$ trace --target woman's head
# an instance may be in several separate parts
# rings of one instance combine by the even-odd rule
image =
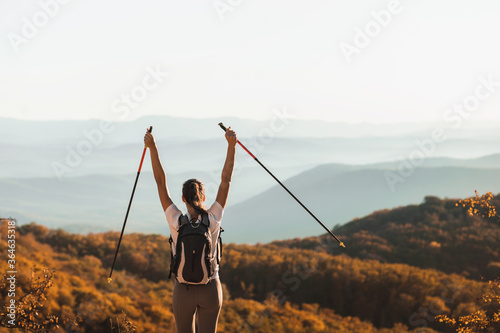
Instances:
[[[182,195],[185,202],[190,206],[199,214],[207,213],[206,209],[204,208],[203,203],[205,200],[205,191],[204,184],[200,180],[196,179],[189,179],[183,184]]]

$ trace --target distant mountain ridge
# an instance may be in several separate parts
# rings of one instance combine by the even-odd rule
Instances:
[[[76,177],[97,174],[125,175],[135,171],[138,157],[142,150],[142,139],[146,128],[151,125],[168,173],[179,173],[197,171],[213,173],[219,171],[223,164],[226,144],[222,131],[216,124],[221,120],[228,126],[232,125],[237,132],[240,140],[264,163],[284,179],[316,166],[331,163],[353,165],[393,167],[394,163],[408,157],[414,151],[419,149],[417,142],[428,140],[431,132],[439,124],[427,123],[418,124],[406,123],[397,124],[341,123],[294,119],[273,119],[260,121],[236,118],[214,119],[193,119],[162,116],[147,116],[128,122],[114,122],[110,132],[102,132],[101,120],[59,121],[27,121],[8,118],[0,118],[3,127],[0,136],[0,178]],[[447,141],[438,144],[430,156],[426,156],[425,166],[445,166],[435,158],[457,158],[468,159],[500,153],[500,135],[491,123],[468,123],[469,128],[459,131],[447,131]],[[246,168],[258,167],[243,150],[238,149],[237,162]],[[447,166],[465,166],[470,162],[451,161]],[[192,160],[192,156],[199,157],[198,163]],[[471,166],[484,167],[477,164]]]
[[[70,139],[63,139],[56,143],[44,143],[42,139],[28,144],[14,143],[0,143],[1,158],[0,178],[62,177],[66,178],[96,174],[124,175],[135,171],[143,148],[142,139],[145,131],[137,131],[131,138],[136,142],[111,144],[105,137],[100,145],[89,145],[83,135]],[[257,137],[240,137],[241,142],[249,149],[267,166],[283,178],[296,174],[319,165],[330,164],[354,165],[363,168],[396,168],[402,160],[418,149],[413,138],[308,138],[274,137],[265,141]],[[219,172],[224,162],[226,147],[226,142],[222,133],[216,132],[220,137],[196,140],[193,138],[189,140],[173,138],[157,138],[160,155],[168,173],[180,173],[190,171]],[[468,140],[468,149],[462,140],[450,140],[443,146],[438,146],[434,155],[427,156],[422,166],[496,167],[500,150],[497,140],[485,142],[478,140]],[[238,148],[236,164],[245,168],[259,167],[242,149]],[[82,154],[78,148],[83,145],[91,152]],[[61,166],[69,169],[60,172]],[[197,161],[193,161],[193,156],[197,156]]]
[[[328,122],[320,120],[308,120],[295,118],[292,112],[277,108],[268,120],[257,120],[232,117],[208,118],[202,118],[198,119],[166,116],[146,116],[130,121],[121,121],[117,119],[108,119],[111,130],[106,135],[111,144],[135,143],[135,135],[144,133],[145,129],[152,125],[154,133],[161,139],[178,138],[188,140],[201,140],[220,137],[220,128],[216,125],[222,121],[227,127],[231,126],[244,137],[270,136],[289,137],[334,137],[343,138],[370,137],[395,137],[430,136],[431,131],[436,128],[449,126],[449,124],[436,122],[437,123],[372,123],[362,122],[356,123],[334,122]],[[41,142],[46,143],[55,143],[77,137],[82,137],[82,130],[90,131],[100,128],[101,119],[79,120],[55,120],[35,121],[1,117],[2,133],[0,137],[0,144],[14,142],[21,144]],[[452,130],[447,131],[447,135],[450,139],[461,138],[470,139],[479,135],[486,138],[499,138],[500,134],[497,130],[500,124],[492,122],[476,122],[470,121],[461,126],[464,131]]]
[[[114,126],[112,134],[116,141],[131,142],[131,133],[143,133],[148,126],[153,125],[154,129],[160,129],[159,138],[192,138],[201,139],[219,137],[221,129],[216,125],[222,121],[227,127],[231,126],[240,133],[247,133],[246,136],[257,136],[261,130],[268,128],[276,136],[323,137],[330,137],[393,136],[414,134],[437,126],[431,123],[409,123],[387,124],[359,123],[327,122],[320,120],[307,120],[294,118],[291,112],[278,110],[269,120],[255,120],[232,117],[210,118],[203,118],[199,119],[165,116],[144,116],[132,121],[119,121],[119,119],[108,119]],[[101,119],[79,120],[58,120],[32,121],[0,117],[0,122],[3,126],[2,136],[0,136],[0,143],[16,141],[22,143],[33,142],[33,136],[44,142],[68,138],[79,134],[83,129],[90,130],[99,128]],[[479,124],[481,128],[492,124]]]
[[[475,189],[483,193],[487,191],[500,192],[500,169],[457,167],[422,167],[414,170],[414,174],[396,186],[393,193],[385,178],[385,173],[393,169],[378,167],[367,168],[334,164],[329,164],[310,169],[283,181],[290,190],[329,228],[369,214],[376,210],[393,208],[404,205],[420,203],[428,195],[451,198],[472,196]],[[135,174],[110,176],[102,174],[71,178],[62,182],[48,178],[34,178],[0,179],[0,210],[3,216],[17,216],[22,223],[33,221],[75,232],[120,230],[134,180]],[[325,231],[261,168],[243,169],[234,177],[229,201],[224,215],[225,239],[230,242],[243,243],[269,242],[275,240],[318,235]],[[140,231],[168,235],[168,228],[162,211],[153,177],[150,171],[144,171],[137,186],[127,226],[127,232]],[[186,210],[180,199],[182,182],[194,174],[188,172],[168,176],[168,183],[174,203]],[[207,184],[207,206],[213,202],[218,184],[218,174],[196,173]],[[480,160],[473,160],[471,164],[480,163]],[[493,157],[486,160],[494,161]]]

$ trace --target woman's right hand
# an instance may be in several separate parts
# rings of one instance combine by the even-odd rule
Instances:
[[[232,147],[236,146],[237,141],[237,137],[235,131],[230,128],[232,127],[229,127],[226,132],[225,136],[227,141],[228,141],[228,145]]]
[[[150,149],[156,146],[155,140],[152,134],[148,131],[147,131],[144,137],[144,141],[145,147],[150,148]]]

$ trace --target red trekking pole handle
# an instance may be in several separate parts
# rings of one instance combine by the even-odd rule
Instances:
[[[333,234],[315,215],[296,197],[290,190],[261,163],[238,139],[237,143],[260,165],[287,191],[313,218],[336,240],[338,241],[341,247],[345,247],[344,243],[339,240],[338,237]],[[221,123],[217,124],[226,132],[227,128]]]

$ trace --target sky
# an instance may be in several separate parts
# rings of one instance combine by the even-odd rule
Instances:
[[[126,121],[149,115],[163,115],[194,118],[229,116],[253,119],[270,119],[275,108],[286,108],[291,115],[298,118],[348,122],[417,122],[440,121],[453,115],[453,105],[469,103],[470,110],[459,117],[477,120],[500,120],[500,72],[499,68],[500,48],[498,41],[500,5],[499,1],[431,0],[349,1],[243,0],[141,1],[119,0],[5,0],[0,3],[0,116],[31,120],[110,118]]]

